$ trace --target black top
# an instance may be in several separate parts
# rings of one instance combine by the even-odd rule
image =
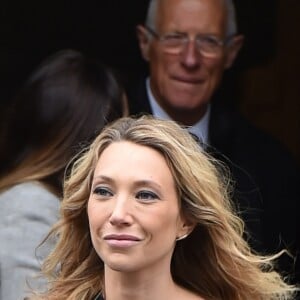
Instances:
[[[95,300],[104,300],[104,298],[102,296],[100,292],[94,299]]]

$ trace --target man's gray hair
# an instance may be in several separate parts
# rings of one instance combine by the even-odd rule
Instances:
[[[224,1],[227,8],[227,36],[229,36],[233,35],[237,33],[237,29],[236,16],[235,8],[234,4],[232,0],[222,0]],[[156,29],[156,17],[158,5],[159,1],[163,1],[161,0],[150,0],[150,2],[148,8],[146,19],[146,25],[150,27],[151,28]]]

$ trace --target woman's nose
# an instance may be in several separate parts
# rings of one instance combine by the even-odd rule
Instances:
[[[111,215],[109,219],[109,221],[111,224],[116,226],[129,225],[132,223],[132,217],[131,200],[127,197],[121,196],[123,197],[118,196],[113,203]]]

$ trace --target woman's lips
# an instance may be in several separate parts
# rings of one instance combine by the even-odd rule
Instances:
[[[103,236],[105,241],[106,241],[109,246],[113,247],[124,248],[133,246],[137,244],[141,241],[141,239],[133,235],[123,234],[111,234]]]

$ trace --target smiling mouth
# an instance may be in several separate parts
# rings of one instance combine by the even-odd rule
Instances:
[[[137,244],[141,241],[141,239],[135,236],[123,234],[122,235],[118,235],[112,234],[113,235],[108,235],[104,237],[104,239],[110,247],[124,248],[133,246]]]
[[[185,83],[188,84],[200,84],[204,82],[204,80],[198,78],[194,78],[180,77],[174,77],[173,79],[179,82]]]
[[[141,240],[137,237],[132,235],[122,234],[121,235],[117,234],[112,234],[110,235],[106,235],[104,238],[104,240],[128,240],[135,241],[139,241]]]

